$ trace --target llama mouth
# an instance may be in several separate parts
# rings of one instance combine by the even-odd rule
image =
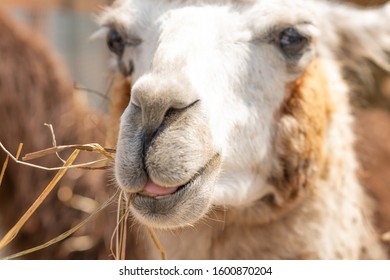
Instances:
[[[156,199],[162,199],[170,196],[175,194],[177,192],[181,191],[194,183],[198,177],[202,175],[210,164],[215,158],[215,157],[219,156],[217,153],[216,155],[210,159],[204,167],[199,170],[201,171],[196,172],[194,176],[186,183],[177,187],[167,187],[161,186],[155,183],[149,177],[142,191],[136,193],[136,195],[148,197]]]
[[[181,192],[185,192],[187,188],[193,188],[197,181],[198,177],[202,175],[202,171],[196,173],[188,182],[180,186],[176,187],[163,187],[156,184],[149,178],[143,190],[135,194],[134,200],[138,198],[136,197],[141,197],[144,202],[149,199],[151,201],[155,200],[164,203],[168,202],[168,200],[172,199],[174,200],[181,196]],[[205,166],[202,170],[205,170]]]
[[[168,197],[175,194],[176,193],[191,185],[193,181],[195,181],[197,177],[201,175],[201,172],[198,172],[198,173],[186,183],[180,186],[176,187],[164,187],[154,183],[150,178],[147,181],[143,190],[137,193],[136,195],[153,198],[158,200],[161,199]]]
[[[142,200],[145,204],[145,202],[151,202],[155,201],[155,203],[165,203],[170,201],[171,200],[176,200],[183,195],[183,193],[187,191],[188,188],[193,188],[196,182],[196,180],[192,179],[189,182],[181,186],[177,187],[171,187],[168,189],[172,189],[172,192],[165,194],[159,194],[151,193],[144,191],[139,192],[135,194],[133,201],[134,203],[136,199]],[[165,187],[160,187],[163,188]]]
[[[145,224],[158,228],[174,228],[190,224],[201,218],[208,210],[211,203],[211,195],[213,191],[216,177],[219,172],[220,160],[220,154],[215,154],[210,161],[185,184],[177,187],[164,188],[155,184],[151,181],[146,184],[149,186],[142,191],[134,194],[131,201],[130,206],[132,212],[136,219]]]
[[[146,182],[144,188],[139,192],[136,194],[143,196],[151,197],[157,199],[161,199],[165,197],[169,196],[175,193],[180,189],[181,189],[189,184],[189,183],[194,180],[192,178],[186,183],[180,186],[176,187],[167,187],[156,184],[153,180],[149,177]]]
[[[187,186],[191,183],[191,181],[187,183],[178,187],[162,187],[157,185],[152,182],[148,182],[147,185],[155,185],[158,187],[153,187],[154,191],[150,190],[153,188],[146,188],[145,187],[143,191],[137,193],[136,195],[147,197],[159,200],[170,196],[181,190]],[[149,178],[148,181],[152,181]]]
[[[199,197],[199,195],[202,191],[203,185],[200,179],[203,178],[199,175],[188,183],[177,188],[173,193],[164,195],[152,196],[150,194],[143,192],[136,193],[131,202],[130,206],[134,216],[143,223],[158,228],[160,224],[166,226],[169,224],[169,220],[175,223],[169,226],[176,226],[177,220],[176,216],[180,215],[181,212],[189,212],[187,210],[183,211],[183,206],[187,205],[191,205],[194,197]],[[185,216],[189,217],[191,214],[187,213]],[[195,212],[199,210],[191,209]]]

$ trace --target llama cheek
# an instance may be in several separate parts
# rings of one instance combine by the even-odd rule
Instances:
[[[321,64],[321,61],[315,60],[308,67],[303,76],[294,83],[288,87],[288,95],[282,105],[278,116],[275,150],[276,156],[279,160],[271,178],[271,183],[275,185],[278,191],[284,193],[284,197],[289,200],[294,200],[300,197],[299,193],[306,188],[310,188],[315,178],[316,174],[321,173],[316,171],[324,169],[325,161],[323,149],[326,130],[330,121],[330,113],[332,110],[328,89],[324,87],[327,83]]]

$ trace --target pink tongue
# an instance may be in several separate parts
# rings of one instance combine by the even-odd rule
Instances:
[[[156,184],[149,179],[148,179],[145,186],[143,190],[143,192],[148,194],[152,196],[159,196],[168,195],[173,193],[179,188],[171,187],[163,187]]]

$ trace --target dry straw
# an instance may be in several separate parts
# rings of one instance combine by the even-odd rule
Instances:
[[[30,249],[19,252],[9,256],[5,257],[4,260],[6,260],[18,258],[31,253],[41,250],[50,246],[65,239],[71,235],[83,226],[92,219],[95,215],[99,213],[114,201],[116,194],[109,199],[99,207],[90,215],[81,222],[69,230],[60,235],[41,245],[34,247]]]
[[[153,228],[149,227],[148,226],[148,230],[151,237],[156,247],[159,251],[161,255],[161,259],[163,260],[167,260],[167,255],[157,236]]]
[[[117,218],[117,224],[113,233],[111,240],[110,250],[112,255],[114,259],[119,260],[126,260],[126,245],[128,224],[130,211],[129,204],[130,201],[122,189],[119,195],[118,201]],[[160,254],[162,260],[167,260],[167,255],[156,234],[152,227],[147,226],[148,231],[152,240]],[[115,241],[115,251],[114,248],[114,239]]]
[[[52,180],[47,186],[37,199],[32,205],[19,220],[15,225],[0,241],[0,250],[9,244],[16,236],[22,227],[31,216],[41,204],[47,196],[53,189],[61,178],[65,175],[66,169],[62,169],[58,171],[58,172]],[[79,150],[75,150],[64,164],[64,167],[69,167],[74,161],[79,153]]]
[[[51,125],[47,125],[50,129],[52,133],[53,143],[53,147],[25,155],[22,159],[23,161],[18,160],[22,149],[22,143],[19,148],[15,157],[0,143],[0,147],[7,155],[0,174],[0,186],[10,158],[19,164],[35,168],[47,170],[57,170],[56,174],[40,195],[25,213],[0,241],[0,251],[12,242],[23,226],[54,188],[67,171],[72,168],[91,169],[106,169],[109,161],[113,159],[113,154],[116,151],[112,149],[106,149],[95,143],[80,145],[71,145],[57,146],[54,133]],[[6,257],[3,259],[14,259],[45,248],[63,240],[71,235],[84,225],[100,212],[113,202],[115,198],[118,198],[117,224],[112,235],[110,250],[114,259],[118,260],[122,260],[126,259],[126,244],[129,215],[129,201],[123,191],[119,191],[91,213],[88,217],[71,229],[43,244],[27,250]],[[40,158],[51,154],[56,154],[59,159],[64,163],[63,166],[55,167],[46,167],[26,162],[31,160]],[[73,164],[81,151],[97,153],[103,156],[104,158],[85,163],[77,164]],[[148,231],[153,241],[160,253],[162,259],[167,259],[165,251],[158,239],[156,234],[152,228],[148,227]],[[74,150],[67,160],[63,160],[58,153],[70,149]],[[112,243],[115,238],[115,249]]]
[[[0,176],[0,187],[1,187],[5,172],[6,169],[8,165],[9,159],[9,155],[7,154],[6,158],[1,171]],[[19,158],[21,151],[23,147],[23,143],[20,143],[15,159],[17,160]],[[0,143],[1,145],[1,141]]]
[[[119,260],[126,260],[126,250],[127,228],[127,224],[129,213],[129,209],[128,204],[125,199],[125,194],[122,190],[119,195],[118,201],[117,216],[117,224],[115,228],[111,239],[110,250],[112,255],[114,259]],[[114,245],[114,238],[115,240],[115,248]]]
[[[0,147],[6,152],[7,156],[0,174],[0,182],[1,182],[7,167],[9,159],[11,159],[17,163],[40,169],[49,170],[59,170],[54,177],[39,196],[30,207],[18,221],[6,234],[0,241],[0,250],[1,250],[11,243],[17,235],[22,227],[50,193],[65,174],[68,169],[73,168],[86,168],[99,169],[107,166],[107,161],[113,158],[110,151],[108,151],[97,144],[75,145],[57,146],[47,149],[26,155],[23,159],[24,161],[18,160],[23,145],[20,145],[16,156],[14,156],[0,143]],[[41,245],[5,258],[6,259],[16,258],[38,250],[40,250],[64,239],[73,233],[87,222],[94,216],[110,204],[113,200],[115,196],[113,196],[97,209],[83,221],[71,229],[57,237]],[[67,149],[73,149],[72,153],[64,163],[63,166],[50,168],[37,165],[25,162],[25,161],[42,157],[50,154],[57,153]],[[81,150],[99,153],[105,156],[105,158],[81,164],[73,164]],[[100,165],[105,161],[106,165]]]

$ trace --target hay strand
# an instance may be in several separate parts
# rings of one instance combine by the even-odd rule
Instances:
[[[124,204],[124,194],[123,189],[119,195],[118,201],[117,214],[117,223],[112,235],[110,245],[110,250],[112,255],[115,260],[125,260],[126,258],[127,223],[130,210],[128,205]],[[115,251],[113,246],[114,240],[115,238]]]
[[[6,246],[15,238],[22,227],[35,211],[40,205],[43,201],[56,185],[61,178],[63,177],[67,170],[66,168],[70,167],[77,157],[80,151],[76,149],[70,156],[64,165],[64,169],[59,170],[51,181],[39,196],[32,205],[19,220],[15,225],[0,241],[0,250]]]
[[[0,175],[0,188],[2,184],[2,183],[6,168],[7,168],[9,160],[9,156],[7,154],[5,161],[4,161],[2,169]]]
[[[122,218],[119,224],[118,232],[117,237],[117,259],[120,260],[124,260],[126,259],[127,231],[127,224],[129,211],[124,207],[121,207],[123,212]]]
[[[48,127],[51,133],[52,139],[52,143],[53,147],[56,147],[57,145],[56,138],[52,124],[44,123],[44,125]],[[66,161],[63,159],[61,157],[57,151],[56,154],[59,160],[64,164]]]
[[[130,209],[129,207],[130,199],[124,200],[125,192],[122,190],[119,195],[118,201],[117,216],[117,224],[114,230],[112,235],[111,240],[110,250],[112,255],[115,260],[126,260],[126,248],[127,230],[128,226],[127,225],[129,219]],[[167,260],[167,255],[153,228],[147,226],[148,231],[151,238],[154,244],[159,251],[161,255],[161,260]],[[114,240],[115,238],[115,251],[113,246]],[[124,203],[126,200],[127,204]]]
[[[16,158],[17,159],[19,159],[23,146],[23,143],[20,143],[17,151]]]
[[[49,155],[71,149],[76,149],[84,151],[92,152],[101,154],[107,158],[109,159],[113,159],[113,158],[112,154],[116,151],[113,149],[106,149],[104,148],[100,145],[96,143],[89,143],[91,144],[87,144],[79,145],[81,144],[66,145],[62,145],[56,146],[35,152],[26,154],[22,159],[24,160],[22,161],[29,161],[35,159],[36,159]]]
[[[56,237],[41,245],[32,248],[27,250],[22,251],[6,257],[2,260],[8,260],[13,259],[41,250],[50,246],[63,240],[71,235],[88,222],[96,215],[112,203],[117,194],[116,193],[111,197],[104,203],[98,207],[95,211],[82,221],[78,224],[72,228],[60,235]]]
[[[163,260],[167,260],[167,255],[164,248],[163,247],[160,242],[153,228],[147,226],[147,228],[152,239],[155,245],[159,251],[161,255],[161,259]]]
[[[10,156],[7,154],[6,158],[3,165],[0,175],[0,187],[1,187],[5,172],[8,165],[9,160]],[[20,143],[18,148],[17,153],[15,158],[18,159],[21,153],[21,151],[23,147],[23,143]]]
[[[99,169],[108,167],[106,165],[95,167],[90,166],[98,163],[107,162],[107,158],[101,159],[94,161],[88,162],[86,163],[76,164],[69,166],[51,167],[51,168],[33,164],[27,162],[21,161],[16,158],[5,148],[0,141],[0,148],[2,148],[13,161],[19,164],[35,168],[42,169],[48,171],[56,171],[74,168],[84,168]],[[78,151],[82,150],[91,151],[91,152],[95,151],[90,146],[96,144],[88,144],[84,145],[77,145],[59,146],[28,154],[22,159],[25,160],[29,160],[34,159],[55,153],[57,150],[71,149],[69,148],[75,149]],[[108,152],[106,157],[109,155]]]

